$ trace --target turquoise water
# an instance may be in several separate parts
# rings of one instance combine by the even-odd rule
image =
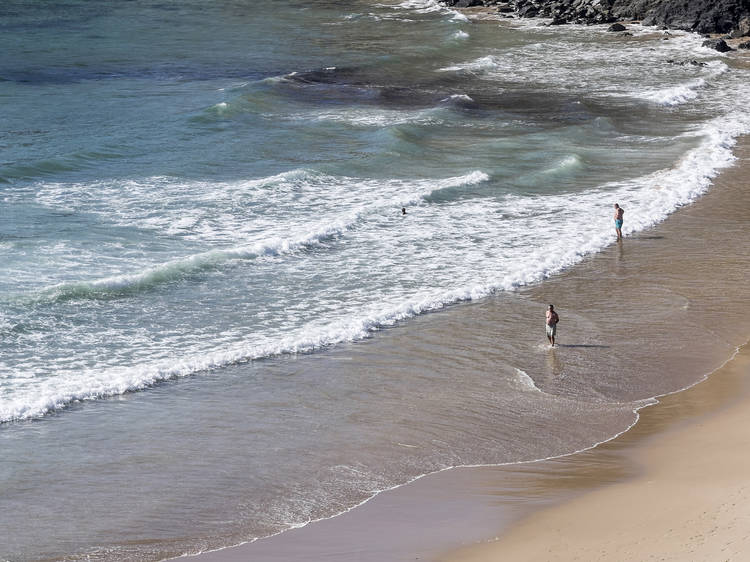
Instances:
[[[460,302],[480,299],[545,279],[612,243],[611,204],[617,200],[627,210],[625,233],[646,229],[704,192],[715,172],[730,163],[733,139],[749,129],[745,73],[724,56],[700,47],[700,38],[679,34],[665,42],[656,31],[635,27],[633,37],[615,36],[598,27],[547,28],[537,22],[473,21],[430,2],[180,2],[6,2],[2,8],[0,75],[0,431],[6,459],[38,458],[39,474],[29,477],[10,461],[2,472],[7,488],[30,490],[4,500],[15,515],[55,488],[54,468],[115,462],[115,472],[82,472],[57,501],[88,493],[96,505],[124,499],[110,495],[128,482],[139,496],[160,498],[152,517],[176,521],[158,535],[159,547],[135,544],[127,556],[142,558],[252,539],[350,508],[369,494],[448,465],[548,457],[551,444],[534,439],[519,420],[498,448],[473,459],[471,449],[453,449],[461,419],[444,427],[446,448],[403,459],[388,444],[374,446],[387,423],[381,392],[395,381],[325,376],[326,369],[302,368],[293,362],[325,360],[331,350]],[[26,517],[13,515],[14,536],[6,556],[23,559],[89,552],[124,555],[113,546],[143,536],[144,523],[116,522],[82,514],[78,526],[52,537],[44,523],[29,532]],[[216,530],[199,539],[185,515],[191,507],[170,505],[174,496],[196,494],[212,465],[196,466],[181,490],[164,479],[165,467],[206,450],[229,463],[232,487],[208,486],[200,500]],[[502,401],[537,401],[511,368]],[[172,434],[176,421],[198,415],[184,409],[185,392],[204,425]],[[295,466],[300,451],[310,454],[306,471],[333,474],[307,483]],[[263,452],[240,477],[247,460],[230,454],[242,446]],[[314,426],[325,446],[318,455],[304,432]],[[423,390],[403,380],[394,392],[407,398]],[[428,408],[409,422],[417,428],[433,419]],[[54,452],[49,446],[63,433],[72,446]],[[340,408],[351,392],[360,398],[346,416]],[[94,443],[120,460],[108,460],[80,442]],[[629,388],[624,396],[649,395],[648,389]],[[158,433],[146,421],[160,419],[166,424]],[[586,443],[585,435],[567,445],[572,451]],[[147,509],[132,497],[134,515]]]

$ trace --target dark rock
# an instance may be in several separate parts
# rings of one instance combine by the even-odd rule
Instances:
[[[706,47],[711,48],[720,52],[727,52],[732,50],[723,39],[712,39],[703,41],[702,46]]]
[[[737,38],[746,36],[750,35],[750,17],[744,17],[738,22],[737,26],[731,33],[731,38]]]
[[[633,20],[667,29],[679,29],[702,33],[732,33],[733,37],[750,35],[750,0],[520,0],[506,1],[499,4],[514,5],[519,17],[543,17],[564,19],[568,22],[591,24],[613,23],[622,20]],[[494,0],[485,0],[486,5]]]
[[[643,0],[643,4],[646,8],[647,14],[643,21],[644,25],[665,25],[671,28],[675,28],[703,33],[727,33],[737,26],[742,17],[750,15],[750,4],[745,0]],[[624,5],[638,0],[622,0]]]
[[[458,0],[452,5],[458,8],[464,8],[476,6],[484,6],[484,0]]]
[[[741,42],[738,46],[738,49],[742,49],[745,50],[750,49],[750,41],[746,41],[742,43]]]
[[[607,31],[612,32],[618,32],[625,31],[627,28],[623,25],[619,23],[614,23],[609,27]]]
[[[550,24],[550,25],[554,26],[567,24],[568,22],[567,20],[561,17],[557,16],[555,16]]]

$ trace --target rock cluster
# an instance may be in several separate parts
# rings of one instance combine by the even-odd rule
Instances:
[[[710,48],[720,52],[727,52],[733,49],[722,39],[710,39],[703,42],[701,46]]]
[[[458,7],[468,7],[481,5],[496,6],[499,12],[509,15],[514,14],[520,17],[543,17],[552,18],[552,24],[577,23],[595,24],[612,23],[621,20],[638,20],[647,25],[653,25],[704,33],[728,33],[735,38],[750,35],[750,0],[444,0],[445,4]]]
[[[520,17],[547,17],[553,19],[553,24],[574,23],[602,24],[615,22],[619,19],[612,11],[613,0],[515,0],[516,11]]]

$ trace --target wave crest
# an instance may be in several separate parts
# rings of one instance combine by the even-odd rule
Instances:
[[[203,272],[218,269],[233,261],[249,261],[265,256],[279,256],[307,250],[319,245],[323,242],[343,235],[370,216],[386,208],[412,205],[428,200],[434,194],[448,189],[477,184],[488,180],[490,176],[480,171],[474,171],[464,175],[435,180],[419,180],[419,189],[408,195],[396,193],[350,210],[335,220],[323,220],[318,223],[305,225],[298,230],[304,234],[287,237],[276,236],[249,244],[211,250],[175,259],[135,273],[118,275],[93,280],[59,284],[43,289],[33,296],[21,299],[33,302],[62,302],[80,299],[106,300],[135,294]],[[353,184],[364,181],[356,178],[335,177],[304,169],[298,169],[246,182],[246,187],[256,188],[273,187],[288,189],[298,183],[335,181],[340,183]]]

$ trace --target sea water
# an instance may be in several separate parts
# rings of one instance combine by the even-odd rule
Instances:
[[[608,33],[605,26],[547,27],[543,21],[473,20],[430,1],[340,2],[72,2],[62,4],[10,1],[1,8],[0,124],[0,521],[7,532],[0,558],[23,559],[69,555],[150,559],[256,539],[351,509],[375,493],[452,465],[528,461],[587,447],[627,427],[634,408],[655,393],[648,383],[623,390],[579,388],[561,402],[538,390],[522,362],[506,356],[508,369],[495,381],[456,377],[424,360],[405,366],[403,346],[391,364],[387,357],[405,327],[454,304],[497,297],[564,271],[613,243],[612,203],[625,207],[625,234],[645,230],[704,193],[719,170],[731,164],[734,139],[750,130],[747,72],[691,35],[630,26],[630,35]],[[560,437],[539,438],[539,427],[510,407],[545,412],[548,425],[584,418],[602,421]],[[351,344],[380,342],[380,355]]]

